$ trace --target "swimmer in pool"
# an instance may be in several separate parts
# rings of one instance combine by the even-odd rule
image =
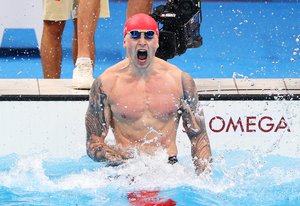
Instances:
[[[107,161],[113,164],[133,157],[133,150],[154,155],[158,148],[163,148],[169,157],[169,163],[173,164],[177,162],[177,157],[176,134],[178,127],[180,118],[182,117],[184,129],[191,142],[191,153],[197,173],[203,172],[207,167],[211,159],[211,153],[210,144],[206,130],[203,112],[197,108],[198,98],[195,83],[191,76],[173,65],[154,56],[159,45],[158,42],[159,35],[158,26],[155,20],[147,14],[136,14],[128,19],[124,26],[124,40],[123,45],[126,50],[126,58],[120,62],[109,68],[95,80],[90,91],[89,102],[85,120],[87,136],[86,147],[87,145],[87,154],[95,161]],[[116,145],[112,146],[105,143],[105,139],[108,133],[109,127],[111,127],[116,141]]]

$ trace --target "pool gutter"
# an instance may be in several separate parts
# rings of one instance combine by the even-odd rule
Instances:
[[[200,100],[300,100],[300,79],[234,79],[216,78],[214,79],[195,79],[195,81]],[[74,90],[71,85],[71,79],[0,79],[0,101],[87,101],[88,99],[89,90]]]

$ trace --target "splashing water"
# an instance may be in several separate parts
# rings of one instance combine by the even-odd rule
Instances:
[[[190,155],[179,156],[179,163],[173,165],[167,164],[167,158],[161,150],[156,156],[142,155],[128,161],[124,164],[117,167],[105,167],[105,163],[96,163],[85,156],[79,159],[49,159],[40,155],[26,156],[8,155],[0,159],[1,164],[0,173],[0,187],[1,195],[0,202],[13,203],[17,205],[29,204],[36,205],[70,205],[74,204],[83,205],[130,205],[127,198],[129,193],[135,191],[159,191],[160,198],[171,199],[178,205],[236,205],[271,204],[296,205],[300,203],[300,167],[300,159],[263,154],[256,151],[220,151],[214,155],[213,172],[209,175],[196,176]]]

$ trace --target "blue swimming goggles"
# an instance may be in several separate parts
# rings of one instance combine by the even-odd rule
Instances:
[[[131,31],[130,30],[131,38],[136,40],[141,38],[141,34],[144,33],[144,38],[147,39],[153,39],[155,34],[155,32],[150,30],[148,31],[142,32],[135,30]]]

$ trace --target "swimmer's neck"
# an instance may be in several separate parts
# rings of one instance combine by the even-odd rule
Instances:
[[[132,71],[133,74],[138,77],[147,77],[151,75],[152,73],[153,75],[154,69],[154,58],[151,62],[147,67],[142,67],[142,66],[140,67],[136,65],[131,61],[133,60],[128,59],[128,63],[127,68],[131,71]]]

